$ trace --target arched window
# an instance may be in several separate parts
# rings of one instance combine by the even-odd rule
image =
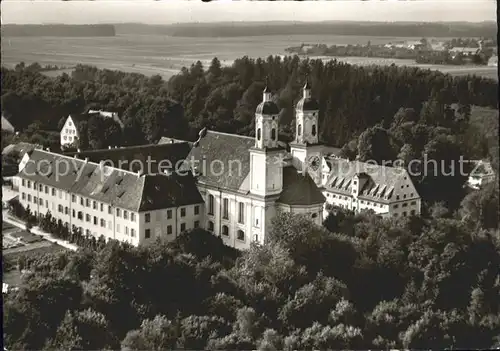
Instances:
[[[271,133],[271,138],[272,140],[276,140],[276,129],[274,128],[272,128]]]
[[[237,233],[237,239],[243,241],[245,240],[245,235],[243,231],[242,230],[238,230]]]
[[[208,203],[208,214],[213,215],[214,213],[214,196],[210,194],[209,196]]]
[[[297,128],[298,137],[299,136],[300,136],[302,132],[302,127],[300,123]]]
[[[312,125],[312,136],[316,136],[316,125]]]
[[[224,225],[222,227],[222,235],[227,236],[229,236],[229,230],[228,226]]]
[[[261,130],[259,127],[257,130],[257,140],[259,140],[260,142],[261,138]]]

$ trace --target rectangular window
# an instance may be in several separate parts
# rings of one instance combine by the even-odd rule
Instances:
[[[72,217],[75,218],[76,214],[76,212],[73,208],[72,213]]]
[[[63,211],[63,206],[62,205],[58,205],[58,212],[62,213]]]
[[[416,205],[416,201],[412,201],[411,204],[412,205]]]
[[[36,196],[34,196],[33,199],[33,203],[38,204],[38,200]]]
[[[112,208],[109,204],[108,207],[108,214],[112,214]]]
[[[88,214],[84,215],[86,216],[86,222],[90,222],[91,218],[92,217]]]
[[[185,223],[181,223],[180,228],[181,231],[185,231],[186,229],[186,224]]]
[[[48,200],[45,200],[45,207],[49,208],[49,205]]]
[[[39,198],[39,203],[42,207],[43,205],[43,199],[41,198]]]
[[[80,197],[80,205],[83,206],[84,206],[84,198],[82,197]]]
[[[128,220],[128,211],[124,210],[123,214],[123,218],[126,220]]]
[[[131,213],[130,216],[131,221],[134,222],[135,220],[135,213]]]
[[[60,199],[62,199],[62,191],[60,190],[59,189],[58,194]]]
[[[239,202],[238,217],[238,223],[243,224],[244,224],[244,220],[245,216],[244,217],[245,204],[243,202]]]
[[[72,194],[71,196],[73,204],[74,203],[76,202],[76,195]]]
[[[52,196],[56,196],[56,189],[54,188],[50,189],[53,190],[51,192]]]
[[[197,215],[199,214],[199,206],[197,205],[195,206],[194,207],[194,214]]]
[[[27,183],[27,187],[30,188],[31,188],[31,181],[28,180]]]
[[[103,212],[104,212],[104,204],[102,203],[100,203],[100,211]]]
[[[117,208],[116,211],[116,216],[119,217],[121,216],[121,210]]]
[[[131,231],[131,237],[135,237],[135,229],[132,228]]]
[[[199,228],[199,221],[195,221],[194,224],[194,228]]]
[[[172,210],[167,210],[167,219],[171,219],[172,217]]]
[[[110,229],[111,231],[112,227],[112,222],[110,221],[108,221],[108,229]]]
[[[224,219],[228,219],[229,217],[229,200],[226,198],[224,198],[223,201],[223,217]]]
[[[83,220],[83,215],[82,211],[80,211],[77,213],[77,217],[79,220]]]
[[[88,199],[86,199],[86,207],[90,207],[90,200]]]
[[[45,186],[45,193],[48,194],[49,192],[48,186]]]
[[[151,217],[149,213],[146,213],[145,216],[145,223],[150,223],[150,217]]]
[[[101,227],[105,228],[106,224],[105,220],[104,219],[100,219],[100,223]]]
[[[93,224],[96,225],[98,224],[98,221],[96,216],[94,216],[93,219]]]
[[[145,238],[148,239],[150,238],[150,229],[146,229],[145,232]]]
[[[95,201],[93,201],[93,209],[96,210],[97,208],[97,202]]]
[[[25,200],[26,196],[26,195],[23,191],[22,193],[22,199]]]
[[[125,227],[125,234],[128,235],[129,233],[129,229],[126,225]]]
[[[69,213],[69,208],[67,207],[65,207],[64,210],[65,215],[68,215]]]
[[[116,224],[116,230],[119,234],[120,232],[120,224]]]
[[[186,209],[185,208],[181,208],[180,215],[181,217],[185,217],[186,215]]]
[[[26,184],[25,179],[22,179],[22,186],[25,186]]]
[[[170,234],[168,235],[172,234],[172,225],[168,225],[167,228],[167,234]]]
[[[208,203],[208,214],[213,215],[214,213],[214,196],[210,194],[209,196]]]

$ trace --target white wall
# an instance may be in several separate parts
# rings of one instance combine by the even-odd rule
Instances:
[[[72,120],[71,116],[69,116],[60,132],[60,143],[61,147],[66,145],[70,145],[71,144],[77,140],[79,136],[78,132],[73,120]]]

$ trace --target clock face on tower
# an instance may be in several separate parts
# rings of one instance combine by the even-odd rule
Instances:
[[[320,165],[320,160],[318,156],[310,156],[308,160],[308,165],[311,170],[316,171],[319,169]]]

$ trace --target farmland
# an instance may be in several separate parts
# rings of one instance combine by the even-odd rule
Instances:
[[[166,79],[175,74],[184,66],[189,66],[198,60],[207,66],[215,55],[225,65],[230,65],[234,59],[246,55],[253,58],[274,55],[285,55],[285,48],[302,43],[320,43],[328,45],[365,44],[369,41],[373,44],[385,43],[398,40],[409,40],[413,38],[354,36],[324,35],[276,35],[252,37],[222,38],[191,38],[156,35],[119,35],[115,37],[72,38],[36,37],[22,37],[2,38],[2,65],[12,67],[23,60],[26,64],[37,62],[43,65],[54,65],[70,67],[80,63],[103,68],[140,73],[147,75],[159,74]],[[455,75],[478,74],[493,78],[497,78],[496,67],[445,66],[419,65],[410,60],[394,60],[353,57],[343,57],[342,61],[360,65],[383,65],[390,64],[414,66],[438,70]],[[52,76],[62,72],[53,71],[45,73]],[[321,58],[328,61],[334,57]]]

